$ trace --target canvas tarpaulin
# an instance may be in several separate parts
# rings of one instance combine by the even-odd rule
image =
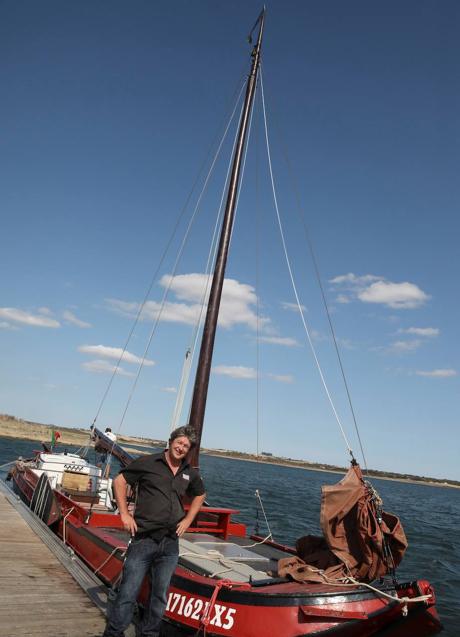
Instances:
[[[360,581],[369,582],[387,573],[390,565],[385,552],[387,546],[394,566],[399,564],[407,547],[407,541],[398,517],[381,510],[374,490],[363,479],[359,465],[353,465],[345,476],[338,484],[322,487],[321,516],[322,538],[311,536],[304,536],[296,542],[297,555],[279,561],[278,572],[281,577],[289,576],[298,581],[324,581],[323,573],[328,580],[337,580],[348,575]]]

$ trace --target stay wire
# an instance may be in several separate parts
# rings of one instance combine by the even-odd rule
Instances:
[[[300,301],[289,257],[283,228],[280,216],[273,173],[268,133],[268,129],[264,95],[262,68],[260,70],[260,77],[262,101],[266,144],[270,176],[275,208],[284,252],[291,283],[303,324],[313,356],[325,391],[334,415],[352,460],[354,460],[353,452],[336,409],[329,390],[315,349]]]
[[[335,351],[339,366],[353,422],[364,464],[366,472],[368,472],[368,467],[355,412],[352,399],[339,348],[336,335],[324,289],[316,255],[308,228],[302,210],[298,186],[294,171],[285,144],[280,134],[279,137],[282,151],[288,170],[297,206],[297,212],[304,231],[307,243],[314,268],[315,274],[320,291],[328,322],[331,335],[333,340]]]
[[[199,333],[202,322],[205,306],[212,277],[211,276],[212,265],[215,261],[218,245],[218,239],[219,231],[222,221],[224,200],[231,169],[231,161],[237,141],[237,132],[234,139],[229,161],[225,180],[221,195],[218,211],[214,228],[207,260],[205,268],[206,282],[200,302],[200,312],[191,340],[193,344],[189,347],[191,354],[191,359],[189,369],[185,383],[187,385],[192,364],[198,341]],[[236,131],[238,131],[243,111],[243,105],[242,105]]]
[[[218,139],[216,135],[216,139],[212,142],[204,160],[199,170],[180,213],[176,221],[171,234],[168,240],[157,267],[153,275],[123,347],[122,352],[115,366],[108,384],[99,405],[92,423],[92,428],[96,424],[119,369],[122,360],[136,328],[165,259],[176,236],[179,227],[184,217],[189,205],[191,199],[205,167],[211,154],[211,150]],[[232,101],[234,104],[233,109],[215,155],[199,200],[201,199],[221,148],[231,122],[245,85],[245,80],[242,84],[240,79],[232,97],[234,98],[237,93],[237,99]]]
[[[221,215],[224,197],[227,189],[227,184],[230,173],[234,151],[237,141],[239,126],[243,112],[244,105],[242,105],[239,122],[235,132],[234,142],[229,162],[225,184],[222,193],[218,220]],[[232,226],[230,230],[230,244],[233,236],[233,230],[235,225],[237,214],[240,196],[242,188],[238,189],[235,205],[234,216]],[[242,185],[245,172],[246,162],[249,144],[247,143],[244,150],[241,173],[240,184]],[[253,106],[250,114],[248,132],[248,142],[251,135],[254,106]],[[215,247],[212,262],[214,264],[218,247],[217,235],[216,234],[217,224],[215,230]],[[208,288],[212,278],[210,273],[208,277],[207,288]],[[196,332],[195,347],[198,339],[198,331]],[[201,310],[202,315],[204,308],[204,304]],[[191,410],[191,406],[190,404],[189,415]]]
[[[168,284],[163,295],[159,310],[156,317],[143,354],[129,395],[117,430],[119,432],[123,423],[135,390],[149,350],[154,335],[161,318],[167,298],[169,294],[184,249],[197,214],[199,206],[206,190],[212,173],[235,112],[244,87],[244,84],[241,89],[224,133],[221,140],[206,178],[201,192],[194,209],[183,238],[173,266],[172,273],[170,276]]]

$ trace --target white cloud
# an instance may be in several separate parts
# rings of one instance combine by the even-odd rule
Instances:
[[[83,368],[93,373],[108,373],[112,374],[116,371],[117,375],[124,376],[134,377],[135,374],[127,371],[120,367],[117,368],[116,366],[111,364],[105,360],[93,360],[82,364]]]
[[[119,360],[122,355],[122,362],[126,363],[139,364],[142,362],[141,358],[127,351],[123,352],[122,348],[118,348],[101,345],[82,345],[78,347],[78,351],[86,354],[93,355],[107,359]],[[146,358],[143,364],[146,366],[153,366],[155,362]]]
[[[382,304],[395,309],[413,309],[419,307],[425,303],[430,297],[416,285],[408,282],[399,283],[395,283],[384,281],[379,281],[373,283],[364,290],[358,293],[358,298],[364,302]]]
[[[388,350],[391,352],[402,353],[414,351],[418,349],[421,344],[420,340],[415,339],[415,340],[406,341],[402,340],[393,342]]]
[[[177,389],[178,388],[170,386],[172,387],[163,387],[162,386],[161,391],[168,393],[177,393]]]
[[[340,293],[336,300],[340,303],[345,303],[349,302],[354,298],[366,303],[380,304],[395,309],[412,309],[420,307],[431,297],[422,290],[415,283],[405,282],[397,283],[389,281],[382,277],[369,274],[361,276],[357,276],[352,273],[338,276],[330,280],[333,286],[342,288],[347,294]]]
[[[257,371],[253,368],[241,366],[230,366],[220,365],[212,368],[213,373],[220,375],[223,375],[238,379],[253,379],[257,378]],[[287,383],[293,383],[295,378],[291,375],[285,375],[268,373],[264,375],[278,382]]]
[[[263,337],[259,337],[259,341],[272,344],[285,346],[290,347],[300,346],[299,345],[298,341],[290,337],[265,336],[261,336]]]
[[[286,310],[298,312],[299,310],[299,306],[297,303],[289,302],[282,302],[281,304],[284,310],[285,309]],[[302,312],[306,312],[307,310],[306,306],[302,304],[300,306]]]
[[[368,274],[368,275],[357,276],[353,273],[349,273],[345,275],[340,275],[334,278],[329,281],[330,283],[339,285],[342,284],[348,284],[354,287],[357,286],[364,286],[374,281],[380,280],[384,277],[377,276]]]
[[[64,318],[66,322],[81,328],[87,328],[92,327],[91,324],[80,319],[72,312],[66,309],[63,313],[63,318]]]
[[[233,378],[244,379],[254,379],[257,377],[257,373],[255,369],[247,367],[241,366],[230,366],[220,365],[212,368],[213,373],[220,375],[224,375],[229,376]]]
[[[415,372],[417,375],[425,377],[432,377],[441,378],[452,377],[457,376],[458,372],[453,369],[434,369],[436,370],[426,371],[419,370]]]
[[[145,305],[140,319],[153,321],[157,319],[162,308],[160,319],[164,321],[195,325],[200,314],[202,296],[206,286],[207,276],[199,273],[192,273],[174,276],[164,275],[160,281],[160,285],[164,287],[170,286],[170,290],[177,298],[178,302],[167,301],[161,309],[161,303],[154,301],[148,301]],[[224,280],[219,319],[219,326],[228,328],[238,325],[245,325],[255,330],[259,321],[259,329],[265,329],[271,321],[266,317],[260,317],[257,322],[257,315],[254,309],[257,303],[257,297],[254,288],[250,285],[241,283],[234,279],[226,279]],[[140,304],[133,302],[127,302],[115,299],[106,299],[107,304],[114,310],[131,317],[139,311]]]
[[[4,318],[10,321],[21,324],[37,327],[56,328],[60,327],[60,323],[56,320],[39,314],[34,314],[15,308],[3,307],[5,308],[0,308],[0,317]]]
[[[437,337],[441,331],[437,328],[430,328],[432,327],[424,328],[410,327],[410,328],[398,330],[398,333],[402,333],[413,334],[418,336],[427,337]]]
[[[267,376],[274,380],[278,382],[286,383],[290,384],[294,382],[294,377],[291,375],[281,375],[269,373]]]
[[[168,322],[182,323],[190,325],[196,324],[201,308],[197,305],[193,305],[165,302],[161,314],[161,320]],[[134,318],[137,314],[141,305],[135,302],[127,302],[116,299],[105,299],[111,309],[130,318]],[[154,301],[147,301],[142,311],[141,320],[156,321],[161,309],[161,303]]]

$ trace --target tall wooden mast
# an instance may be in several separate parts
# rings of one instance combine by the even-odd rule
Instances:
[[[191,462],[193,466],[198,466],[199,453],[205,412],[216,330],[231,234],[233,225],[235,208],[240,181],[243,152],[246,142],[251,109],[254,98],[260,61],[261,46],[264,27],[265,11],[265,6],[254,26],[252,32],[259,24],[259,31],[256,43],[251,54],[252,59],[251,68],[247,81],[245,99],[232,165],[231,175],[228,188],[225,211],[213,276],[203,333],[193,393],[189,424],[193,426],[197,433],[198,443],[191,453]]]

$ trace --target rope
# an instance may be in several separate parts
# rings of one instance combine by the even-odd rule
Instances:
[[[316,352],[300,301],[290,261],[288,254],[284,232],[280,216],[275,186],[271,159],[265,103],[262,73],[260,73],[261,91],[264,120],[264,124],[267,154],[272,189],[277,219],[283,248],[291,282],[301,318],[314,359],[325,391],[334,415],[346,445],[348,451],[351,457],[354,458],[352,450],[347,438],[330,393],[319,361]]]
[[[72,512],[75,508],[76,507],[72,507],[64,517],[63,520],[63,543],[66,544],[66,524],[67,518]]]
[[[272,537],[271,533],[263,539],[257,542],[253,543],[249,545],[236,545],[240,548],[246,548],[244,549],[251,548],[263,544],[268,541],[272,539]],[[197,544],[201,546],[201,545],[206,544],[215,544],[215,542],[213,541],[202,541],[195,543]],[[219,546],[226,545],[234,545],[234,543],[232,542],[219,542]],[[193,555],[201,555],[197,553]],[[190,554],[191,556],[192,554],[191,552]],[[208,551],[211,552],[213,551]]]
[[[231,580],[221,580],[216,583],[215,587],[208,604],[205,608],[204,612],[200,619],[200,624],[198,629],[194,636],[197,636],[203,629],[203,637],[205,637],[207,629],[211,620],[211,615],[213,610],[219,593],[221,589],[225,587],[230,589],[235,586],[239,588],[250,588],[250,585],[245,583],[235,582]]]
[[[94,574],[97,574],[107,563],[118,550],[122,551],[122,550],[126,547],[123,546],[119,547],[115,547],[111,553],[94,572]],[[126,552],[127,551],[124,551],[121,554],[123,558]]]
[[[433,594],[420,595],[416,597],[399,597],[381,590],[368,583],[360,582],[350,575],[335,580],[328,577],[322,570],[309,565],[308,564],[309,570],[321,576],[324,584],[337,587],[338,585],[346,587],[364,587],[385,598],[391,601],[397,602],[406,607],[410,603],[428,602],[429,600],[433,600]]]
[[[191,550],[179,553],[179,557],[191,557],[205,560],[211,562],[215,562],[225,567],[224,570],[215,571],[208,576],[212,578],[234,570],[237,565],[246,562],[250,562],[254,560],[254,556],[245,557],[241,556],[230,558],[231,557],[226,557],[216,549],[209,549],[205,553],[201,553]],[[243,549],[248,549],[264,543],[271,539],[271,534],[262,540],[248,545],[238,545],[238,548]],[[197,545],[211,544],[215,544],[215,542],[209,541],[204,541],[202,542],[197,542]],[[232,545],[232,542],[221,542],[220,545]]]
[[[352,585],[356,585],[363,586],[376,593],[392,601],[400,603],[403,607],[402,611],[404,616],[406,616],[408,611],[407,606],[409,603],[413,603],[428,602],[429,600],[433,600],[433,596],[431,594],[416,596],[418,597],[401,597],[395,596],[380,590],[374,587],[370,584],[364,583],[359,582],[349,575],[346,579],[352,582]],[[343,585],[348,585],[344,583]]]
[[[382,535],[382,547],[384,560],[395,585],[397,584],[396,575],[396,567],[386,534],[383,528],[383,501],[379,494],[370,482],[366,480],[364,482],[374,506],[377,519]]]
[[[255,495],[259,502],[265,521],[269,534],[266,539],[273,539],[272,533],[270,527],[265,511],[260,494],[259,490],[257,489],[256,488]]]
[[[91,437],[91,430],[88,438],[88,442],[84,445],[78,448],[75,452],[75,454],[76,454],[83,458],[86,458],[91,447],[92,438]],[[93,425],[96,424],[94,420]]]

